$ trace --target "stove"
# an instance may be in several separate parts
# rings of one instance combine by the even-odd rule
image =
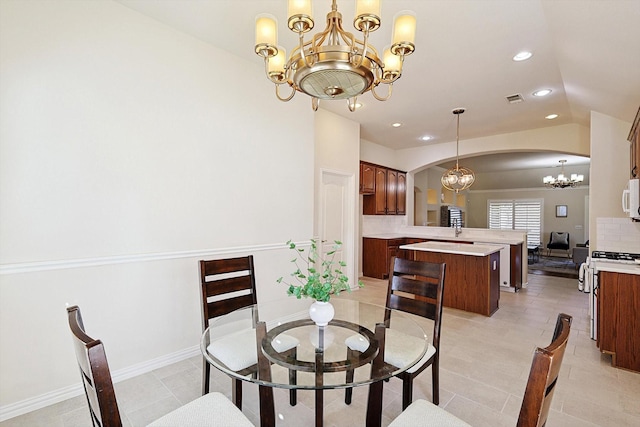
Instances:
[[[636,253],[615,252],[599,251],[593,251],[591,254],[591,258],[594,260],[600,260],[608,262],[621,263],[633,264],[635,259],[640,259],[640,254]]]

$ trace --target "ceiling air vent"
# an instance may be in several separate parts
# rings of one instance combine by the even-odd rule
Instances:
[[[512,95],[506,96],[506,100],[511,104],[523,102],[524,100],[524,99],[521,94],[516,94]]]

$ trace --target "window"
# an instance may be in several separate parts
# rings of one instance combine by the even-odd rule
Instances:
[[[541,244],[542,217],[543,199],[518,199],[514,200],[488,200],[488,224],[490,229],[499,229],[522,230],[527,232],[527,246],[537,246]]]

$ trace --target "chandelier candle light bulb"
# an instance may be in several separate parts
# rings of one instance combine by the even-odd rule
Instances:
[[[316,110],[321,99],[346,99],[350,110],[354,111],[358,96],[370,91],[377,100],[384,101],[391,96],[393,83],[401,76],[404,58],[415,50],[416,16],[411,12],[401,12],[395,21],[393,31],[393,42],[383,62],[375,48],[368,42],[370,33],[378,29],[381,24],[379,0],[356,0],[356,15],[353,21],[354,28],[363,34],[361,40],[342,28],[342,14],[338,12],[337,1],[333,0],[331,10],[327,15],[327,25],[324,30],[305,41],[305,34],[314,28],[311,0],[289,0],[287,27],[299,36],[299,45],[292,50],[288,59],[283,48],[277,46],[277,26],[275,18],[269,15],[259,15],[256,20],[256,39],[255,52],[264,59],[267,78],[276,85],[276,97],[283,101],[288,101],[299,91],[312,97],[312,108]],[[288,96],[280,96],[279,87],[286,84],[292,89]],[[376,94],[376,88],[381,84],[387,85],[387,95]]]

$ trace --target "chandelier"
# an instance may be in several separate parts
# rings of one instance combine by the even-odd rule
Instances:
[[[314,27],[311,0],[288,0],[288,28],[299,36],[299,44],[292,51],[287,60],[285,48],[277,45],[277,26],[275,18],[270,15],[259,15],[256,19],[256,38],[255,53],[264,58],[267,78],[275,84],[277,98],[282,101],[290,101],[298,90],[312,97],[312,110],[317,111],[320,99],[346,99],[349,111],[355,111],[357,96],[370,91],[377,100],[384,101],[391,96],[393,84],[401,75],[404,58],[414,52],[416,20],[414,14],[406,11],[399,14],[394,23],[393,40],[390,48],[386,49],[381,60],[375,48],[368,43],[369,35],[381,26],[380,0],[356,0],[356,16],[353,22],[355,28],[363,34],[363,40],[358,39],[342,28],[342,14],[338,12],[336,0],[332,0],[332,9],[327,15],[327,24],[324,30],[305,42],[304,35]],[[375,90],[381,83],[388,86],[387,93],[381,97]],[[280,86],[287,84],[292,91],[284,96],[280,95]]]
[[[561,172],[556,179],[550,175],[543,178],[543,182],[547,187],[554,188],[559,188],[574,187],[578,184],[584,181],[584,176],[581,174],[572,174],[569,180],[564,173],[564,164],[568,160],[558,160],[561,164]]]
[[[441,179],[442,185],[447,189],[458,193],[470,187],[475,182],[475,176],[473,171],[467,168],[459,166],[459,130],[460,114],[466,112],[464,108],[453,109],[452,113],[457,116],[456,148],[456,164],[455,168],[450,169],[444,173]]]

